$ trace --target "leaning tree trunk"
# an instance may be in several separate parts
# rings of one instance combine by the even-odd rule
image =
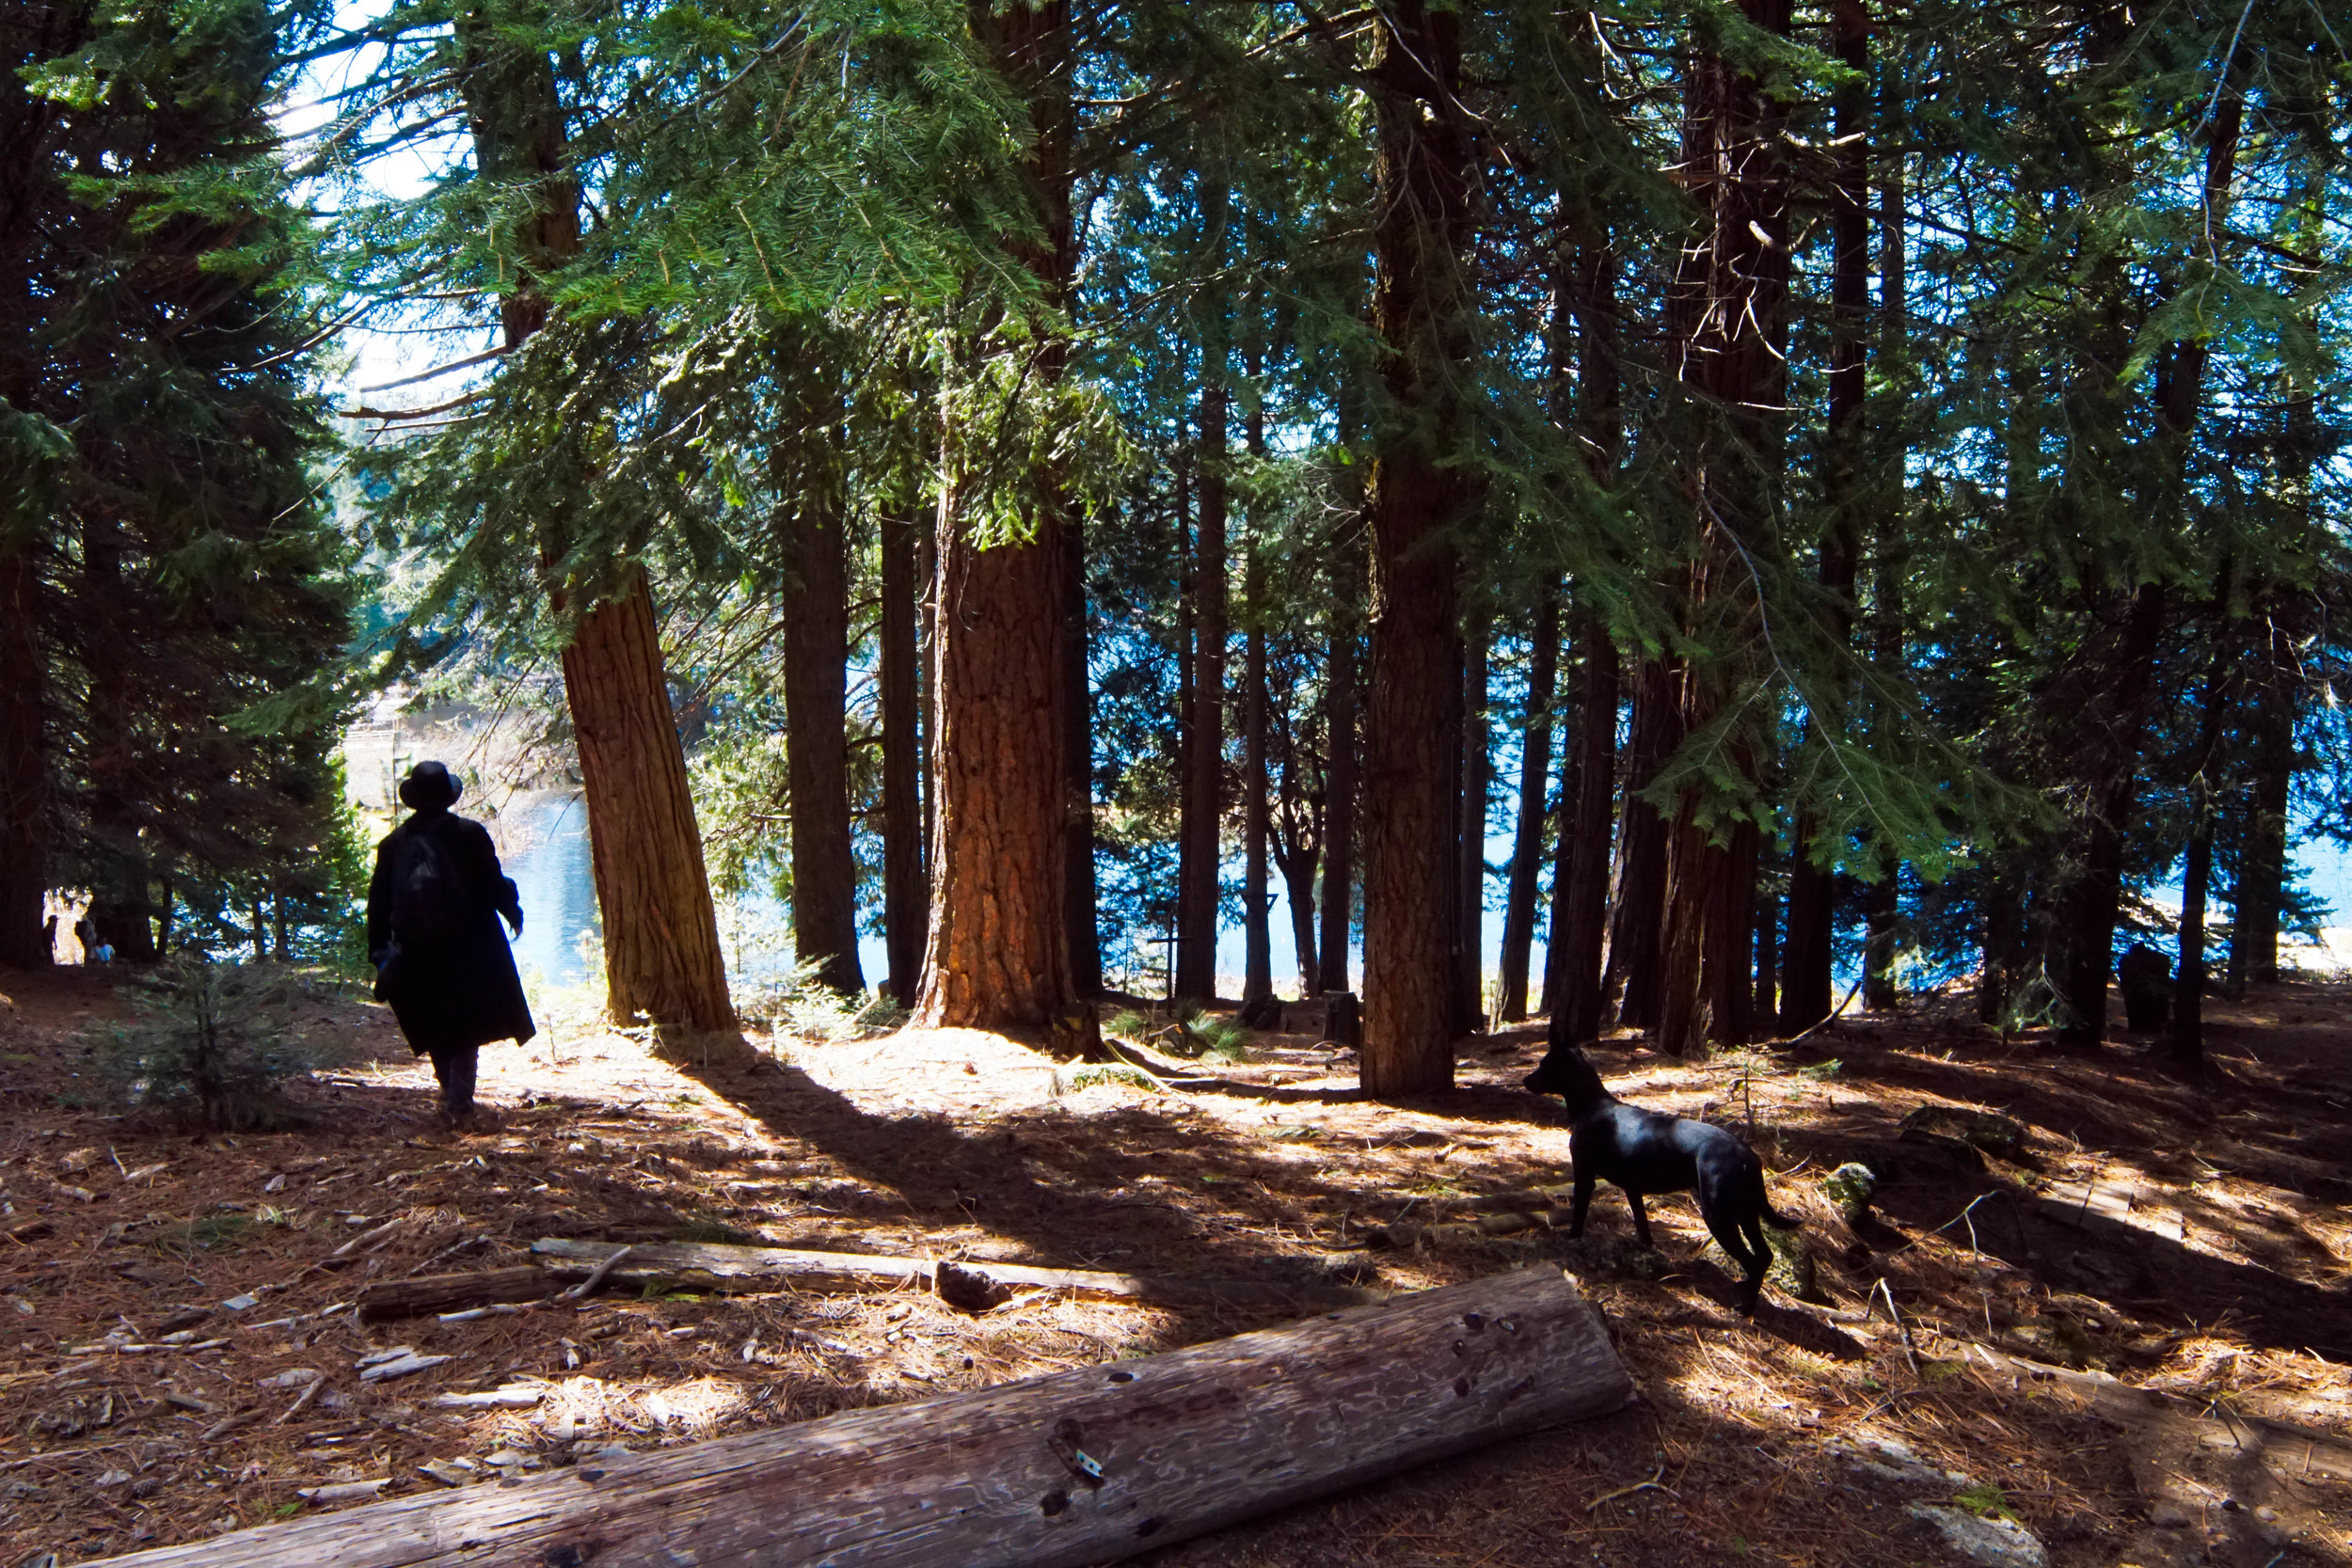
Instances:
[[[735,1022],[686,768],[662,672],[659,629],[650,591],[641,571],[630,571],[622,591],[582,617],[562,662],[590,819],[591,853],[605,942],[610,1009],[613,1016],[706,1031],[726,1030]]]
[[[1365,792],[1365,970],[1361,1079],[1369,1094],[1386,1098],[1444,1089],[1453,1083],[1451,955],[1459,913],[1447,900],[1458,847],[1458,800],[1452,768],[1461,651],[1454,609],[1459,574],[1452,525],[1466,514],[1465,475],[1445,462],[1461,432],[1456,387],[1468,351],[1466,258],[1473,144],[1458,92],[1460,13],[1418,0],[1404,0],[1379,15],[1370,75],[1376,124],[1374,323],[1389,405],[1377,437],[1366,508],[1372,542],[1371,694]]]
[[[1520,1022],[1527,1017],[1529,970],[1548,801],[1559,635],[1559,595],[1556,582],[1547,582],[1540,591],[1534,618],[1522,733],[1516,828],[1504,909],[1496,1019],[1498,1023]]]
[[[966,514],[972,482],[961,413],[950,406],[943,419],[944,482],[939,507],[935,624],[934,813],[930,942],[916,1018],[927,1026],[1036,1025],[1058,1019],[1073,1000],[1066,911],[1068,832],[1063,593],[1068,575],[1058,518],[1050,508],[1032,519],[1033,541],[980,547]],[[1027,173],[1042,237],[1012,242],[1009,248],[1044,284],[1050,304],[1064,303],[1074,266],[1070,198],[1069,13],[1066,6],[998,6],[970,0],[970,26],[993,64],[1028,102],[1034,133]],[[1041,374],[1059,378],[1067,346],[1056,341],[1043,356]]]
[[[631,564],[606,584],[600,601],[581,615],[563,659],[567,702],[577,739],[605,947],[609,1006],[615,1017],[706,1031],[729,1030],[735,1022],[681,745],[671,706],[650,588],[641,567]],[[500,301],[504,340],[511,352],[547,323],[550,305],[538,281],[576,258],[580,246],[578,185],[567,166],[563,113],[549,59],[467,21],[458,29],[464,58],[460,78],[480,178],[505,186],[530,183],[539,192],[539,206],[516,230],[523,284]],[[543,562],[561,560],[566,544],[562,518],[549,518],[542,546]],[[549,588],[559,612],[570,595],[560,581]]]
[[[817,428],[804,441],[814,469],[778,476],[796,495],[781,531],[791,595],[785,626],[785,690],[793,883],[792,911],[797,960],[814,968],[817,980],[834,991],[854,995],[864,990],[856,931],[856,878],[847,770],[846,683],[849,621],[847,551],[838,462],[829,433],[838,417],[836,395],[803,410]]]
[[[880,522],[881,595],[878,621],[882,763],[883,915],[889,993],[902,1006],[911,1006],[917,993],[928,911],[923,871],[922,755],[919,720],[920,654],[918,643],[918,520],[886,510]]]

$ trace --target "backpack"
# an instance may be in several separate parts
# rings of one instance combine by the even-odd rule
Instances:
[[[460,938],[475,910],[452,853],[430,832],[419,832],[408,840],[393,880],[390,912],[393,934],[405,944],[411,946],[443,946]]]

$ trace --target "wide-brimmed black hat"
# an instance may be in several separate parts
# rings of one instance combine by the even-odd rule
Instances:
[[[399,786],[399,795],[403,803],[415,810],[445,809],[454,804],[461,793],[462,784],[439,761],[423,761],[414,766]]]

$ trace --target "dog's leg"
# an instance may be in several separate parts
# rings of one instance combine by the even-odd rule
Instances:
[[[1738,1264],[1743,1275],[1736,1289],[1740,1311],[1753,1315],[1762,1280],[1769,1265],[1770,1253],[1758,1243],[1752,1245],[1739,1219],[1703,1212],[1703,1216],[1710,1233],[1728,1257]],[[1753,1228],[1756,1221],[1748,1219],[1745,1228]]]
[[[1629,1205],[1638,1242],[1644,1248],[1655,1248],[1642,1196],[1639,1193],[1628,1191],[1626,1195]]]
[[[1571,1240],[1581,1238],[1584,1226],[1588,1207],[1594,1192],[1595,1180],[1588,1167],[1580,1164],[1576,1170],[1571,1204],[1571,1220],[1565,1235]]]

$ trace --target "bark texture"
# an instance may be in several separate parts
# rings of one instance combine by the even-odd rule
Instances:
[[[1479,1032],[1485,1023],[1483,930],[1486,873],[1486,829],[1491,780],[1491,735],[1486,717],[1489,680],[1491,621],[1483,611],[1476,616],[1464,651],[1458,764],[1461,784],[1455,897],[1459,911],[1455,952],[1455,1035]]]
[[[40,579],[29,539],[0,539],[0,966],[44,969],[53,961],[43,914],[47,877],[48,772],[42,677],[45,662],[38,633]]]
[[[1273,997],[1268,851],[1270,822],[1270,784],[1268,771],[1267,648],[1263,621],[1264,589],[1262,565],[1253,550],[1246,570],[1247,631],[1243,700],[1244,753],[1242,782],[1244,800],[1244,908],[1246,953],[1244,1000],[1257,1000]]]
[[[476,1561],[628,1568],[686,1563],[838,1568],[995,1563],[1070,1568],[1125,1558],[1559,1422],[1607,1414],[1631,1402],[1635,1391],[1597,1314],[1557,1267],[1540,1266],[1170,1353],[917,1402],[858,1411],[665,1450],[577,1465],[542,1479],[421,1495],[119,1559],[126,1568],[191,1568],[234,1560],[242,1568],[453,1568]]]
[[[1374,322],[1390,410],[1377,436],[1366,507],[1371,541],[1371,703],[1364,796],[1365,974],[1362,1084],[1375,1097],[1413,1095],[1449,1087],[1453,1080],[1454,950],[1459,912],[1447,896],[1454,882],[1459,824],[1453,750],[1457,742],[1460,644],[1454,613],[1459,570],[1453,526],[1464,510],[1465,477],[1445,462],[1460,429],[1453,388],[1468,346],[1463,263],[1468,239],[1472,141],[1458,95],[1460,14],[1409,0],[1380,15],[1370,81],[1376,120]]]
[[[1069,578],[1059,517],[1051,504],[1033,520],[1034,541],[981,549],[966,527],[962,504],[970,484],[964,436],[952,413],[943,420],[943,485],[938,515],[934,637],[932,905],[918,1021],[928,1027],[1039,1025],[1061,1020],[1074,999],[1068,927],[1069,777],[1064,590]],[[1041,233],[1009,245],[1058,305],[1065,300],[1075,260],[1070,209],[1070,15],[1067,4],[997,7],[971,0],[971,28],[993,65],[1029,105],[1032,131],[1027,175]],[[1041,356],[1040,374],[1059,377],[1067,347],[1057,341]],[[1057,494],[1050,474],[1039,489]]]
[[[672,713],[650,589],[641,570],[629,565],[606,586],[602,601],[583,614],[563,659],[567,701],[578,743],[605,948],[609,1006],[615,1016],[700,1031],[729,1030],[735,1022],[679,737]],[[515,349],[546,324],[550,303],[536,282],[578,255],[580,245],[579,187],[567,165],[563,116],[552,63],[546,55],[522,48],[470,15],[459,24],[461,90],[483,179],[535,186],[533,207],[516,228],[516,245],[525,282],[500,300],[505,343]],[[550,562],[564,554],[564,520],[551,516],[541,553]],[[555,583],[551,593],[561,610],[567,589]]]
[[[642,572],[630,571],[620,593],[582,617],[562,661],[589,816],[592,860],[605,945],[609,1006],[614,1017],[703,1031],[730,1030],[735,1022],[689,783],[664,676],[653,600]]]

